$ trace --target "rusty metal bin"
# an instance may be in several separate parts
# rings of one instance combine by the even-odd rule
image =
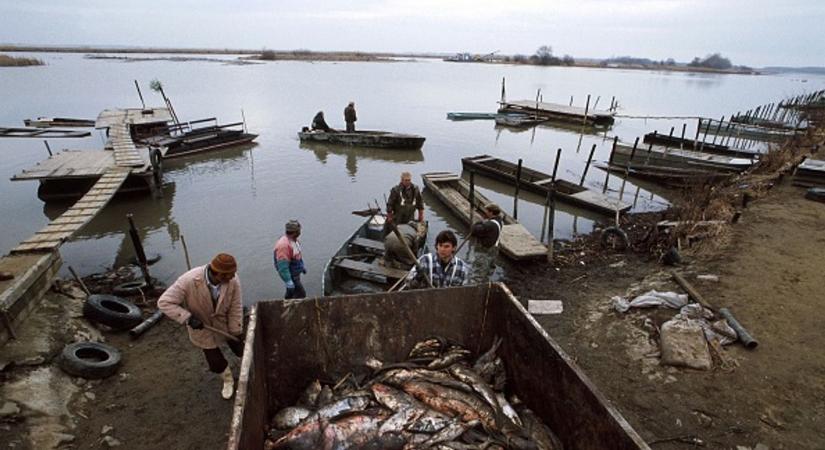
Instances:
[[[497,284],[457,288],[258,302],[253,309],[246,337],[245,348],[227,449],[262,449],[270,416],[281,408],[294,404],[306,385],[315,379],[338,379],[349,372],[360,373],[367,371],[364,361],[371,356],[383,361],[402,361],[416,341],[438,334],[479,353],[488,349],[497,335],[505,338],[497,354],[504,360],[508,376],[507,390],[519,396],[561,439],[566,449],[645,449],[649,448],[618,412],[607,401],[576,365],[527,312],[504,284]]]

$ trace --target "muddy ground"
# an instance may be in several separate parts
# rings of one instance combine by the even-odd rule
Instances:
[[[678,268],[715,306],[728,307],[761,343],[755,351],[736,344],[723,348],[711,372],[660,366],[657,328],[676,313],[672,310],[645,310],[619,314],[612,309],[611,296],[652,289],[682,291],[669,279],[671,269],[646,253],[593,253],[589,250],[560,253],[559,264],[508,268],[507,283],[520,299],[556,299],[564,301],[564,313],[538,319],[647,442],[656,449],[756,447],[758,443],[777,449],[825,449],[825,333],[821,332],[824,315],[825,205],[803,199],[804,190],[790,186],[787,180],[750,205],[719,245],[682,250],[684,261]],[[190,345],[183,327],[166,320],[134,342],[125,334],[94,328],[81,317],[82,293],[69,283],[58,283],[64,293],[52,292],[21,330],[21,341],[4,346],[0,352],[0,448],[32,449],[55,448],[203,449],[224,447],[232,405],[219,397],[219,379],[208,372],[201,353]],[[117,375],[101,381],[86,381],[66,376],[55,366],[55,357],[65,343],[80,339],[102,339],[123,350],[123,365]],[[719,281],[698,281],[696,274],[718,274]]]

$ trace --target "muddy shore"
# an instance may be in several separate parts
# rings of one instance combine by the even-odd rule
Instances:
[[[555,263],[507,267],[506,283],[521,300],[554,299],[564,302],[563,314],[539,317],[539,321],[654,449],[721,448],[755,448],[759,444],[776,449],[825,448],[825,371],[820,350],[825,344],[825,335],[819,332],[823,318],[821,269],[825,263],[825,205],[803,199],[804,189],[791,186],[789,176],[775,176],[788,170],[779,166],[773,174],[763,174],[764,187],[752,186],[754,200],[741,210],[738,222],[681,249],[683,262],[675,268],[660,263],[661,248],[647,243],[640,224],[655,221],[656,217],[635,218],[638,231],[629,233],[633,247],[628,253],[602,249],[593,235],[560,249]],[[116,447],[134,449],[174,448],[179,449],[222,448],[225,444],[232,404],[220,398],[218,378],[208,372],[202,354],[190,345],[183,327],[166,319],[138,340],[87,322],[80,313],[85,296],[73,281],[59,281],[19,331],[21,338],[4,346],[0,355],[0,448],[31,449],[55,448],[76,449]],[[610,298],[652,289],[681,291],[669,278],[674,268],[684,274],[708,300],[721,307],[729,307],[761,343],[756,350],[745,350],[739,343],[722,348],[710,372],[664,366],[659,363],[658,335],[661,324],[673,316],[674,311],[657,309],[617,313]],[[97,382],[66,376],[56,365],[56,356],[67,342],[100,339],[121,349],[124,363],[116,375]],[[150,312],[154,304],[152,294],[135,299]],[[717,275],[718,281],[699,281],[700,274]],[[806,149],[823,138],[819,135],[804,143]],[[115,280],[99,280],[103,290]]]

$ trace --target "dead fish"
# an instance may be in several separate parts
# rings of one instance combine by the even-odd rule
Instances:
[[[441,337],[435,336],[426,339],[415,344],[408,355],[408,359],[413,359],[427,357],[437,357],[447,345],[447,340]]]
[[[371,356],[366,359],[364,364],[368,367],[374,370],[379,370],[383,366],[383,362]]]
[[[499,347],[503,341],[503,339],[497,336],[494,341],[490,349],[480,356],[475,362],[473,367],[476,372],[480,372],[479,367],[480,366],[487,364],[493,361],[496,357],[496,352]]]
[[[320,408],[332,402],[334,398],[334,395],[331,389],[328,385],[323,385],[317,397],[316,407]]]
[[[455,379],[446,373],[422,368],[414,369],[394,369],[385,373],[381,378],[382,382],[395,386],[401,386],[404,382],[416,379],[429,381],[456,389],[468,392],[472,391],[471,387]]]
[[[298,425],[303,420],[313,413],[312,411],[306,408],[300,407],[287,407],[282,409],[277,413],[276,413],[271,422],[271,425],[280,430],[290,429]]]
[[[425,433],[430,434],[435,433],[443,428],[450,422],[450,418],[440,413],[429,408],[423,403],[417,400],[403,391],[378,383],[371,387],[376,399],[380,404],[393,411],[397,412],[408,410],[415,412],[416,415],[415,420],[407,423],[404,428],[407,431],[413,433]]]
[[[339,450],[355,448],[373,440],[377,435],[377,430],[381,422],[386,419],[387,414],[381,411],[375,412],[361,412],[342,416],[332,422],[316,416],[305,421],[275,442],[271,450]]]
[[[460,417],[465,423],[474,420],[479,420],[487,430],[496,430],[496,424],[494,412],[488,405],[474,396],[460,391],[424,381],[407,381],[402,387],[403,390],[431,408],[437,411],[452,417]]]
[[[478,425],[479,421],[475,420],[467,422],[463,422],[460,420],[455,419],[454,421],[432,436],[431,438],[424,442],[423,447],[426,448],[437,444],[443,442],[451,441],[461,436],[465,431]]]
[[[321,383],[317,379],[309,384],[299,398],[296,406],[301,406],[307,408],[314,408],[316,405],[318,397],[322,389]]]
[[[563,445],[561,441],[553,432],[533,411],[526,407],[519,409],[520,416],[523,422],[525,431],[532,441],[535,442],[540,450],[563,450]]]
[[[328,419],[347,413],[355,411],[361,411],[365,409],[369,406],[371,400],[371,396],[357,396],[355,397],[345,397],[320,408],[315,413],[323,419]]]
[[[430,369],[437,370],[445,368],[465,359],[471,354],[468,350],[458,347],[454,347],[426,366]]]
[[[501,412],[505,416],[514,424],[520,427],[523,427],[523,423],[515,410],[511,404],[507,400],[503,393],[500,392],[496,394],[496,398],[500,407]]]
[[[389,433],[395,433],[400,434],[410,423],[414,422],[417,417],[421,415],[424,411],[411,407],[408,407],[400,409],[382,423],[378,430],[378,434],[381,435]]]
[[[460,381],[472,387],[473,390],[478,393],[481,397],[497,414],[501,414],[500,406],[495,393],[480,376],[468,368],[458,365],[454,365],[450,367],[449,372]]]

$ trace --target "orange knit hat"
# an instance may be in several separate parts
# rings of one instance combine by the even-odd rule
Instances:
[[[217,273],[235,273],[237,269],[237,264],[235,259],[233,256],[226,253],[218,253],[213,259],[210,263],[211,270]]]

